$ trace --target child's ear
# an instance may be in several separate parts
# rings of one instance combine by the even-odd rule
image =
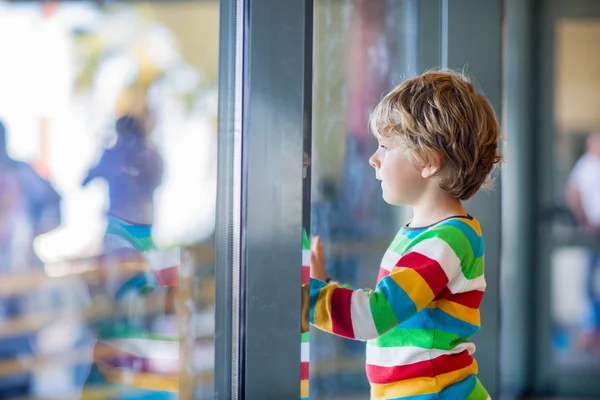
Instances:
[[[436,153],[430,154],[430,159],[428,165],[422,168],[421,173],[422,177],[426,179],[430,178],[436,175],[440,172],[441,166],[441,161],[440,156]]]

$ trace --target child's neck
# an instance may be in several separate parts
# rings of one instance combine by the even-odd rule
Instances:
[[[446,218],[457,216],[466,216],[467,214],[460,200],[450,196],[439,196],[435,197],[422,199],[418,204],[413,205],[413,218],[410,224],[413,227],[425,227],[436,223]]]

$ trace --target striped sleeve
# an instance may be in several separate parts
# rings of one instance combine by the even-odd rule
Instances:
[[[334,282],[328,284],[312,278],[309,286],[303,292],[305,315],[311,324],[322,330],[347,338],[359,340],[368,340],[376,338],[386,333],[430,304],[450,283],[461,275],[461,261],[449,244],[438,236],[433,236],[418,242],[406,253],[399,258],[389,275],[380,280],[375,290],[354,290],[342,287]]]

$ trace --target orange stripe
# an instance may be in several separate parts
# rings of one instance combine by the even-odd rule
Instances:
[[[473,219],[464,218],[460,218],[460,220],[470,226],[476,232],[478,236],[481,236],[482,234],[481,228],[479,223],[477,220]]]
[[[434,294],[429,285],[417,271],[411,268],[399,267],[394,267],[391,274],[389,275],[406,293],[413,301],[417,307],[419,309],[431,302],[434,297]]]
[[[376,399],[385,399],[437,393],[452,384],[460,381],[470,375],[478,373],[477,363],[473,359],[473,363],[467,367],[435,377],[427,377],[410,379],[388,384],[371,384],[371,398]]]
[[[437,380],[438,384],[442,389],[447,387],[464,379],[470,375],[478,373],[478,367],[477,363],[474,358],[471,365],[467,367],[454,371],[443,374],[437,376]]]
[[[446,300],[442,300],[431,303],[427,308],[438,308],[450,315],[456,318],[469,323],[476,326],[480,326],[480,313],[478,309],[473,309],[457,303]]]
[[[309,396],[309,381],[307,380],[302,380],[301,382],[301,386],[300,397],[303,398],[308,398]]]
[[[332,322],[331,317],[331,312],[332,296],[334,291],[337,286],[331,284],[324,287],[320,290],[314,312],[314,319],[313,324],[314,326],[327,332],[333,332]]]

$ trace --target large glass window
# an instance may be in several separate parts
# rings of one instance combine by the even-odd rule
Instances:
[[[89,398],[213,398],[214,355],[214,237],[216,194],[218,36],[219,10],[218,1],[197,2],[145,2],[109,4],[94,2],[0,2],[0,255],[0,397]]]
[[[314,11],[314,63],[313,104],[311,236],[321,236],[326,253],[326,267],[330,278],[358,287],[374,287],[381,258],[398,228],[407,216],[405,210],[390,207],[382,201],[380,188],[368,159],[376,149],[377,142],[368,129],[368,120],[371,110],[386,92],[403,79],[410,77],[419,69],[418,32],[419,20],[418,1],[316,0]],[[369,386],[365,373],[365,346],[363,342],[347,340],[313,329],[311,333],[310,375],[311,399],[362,399],[369,397]],[[438,19],[433,25],[437,29]]]
[[[600,230],[600,210],[598,201],[600,190],[600,119],[594,105],[598,103],[600,83],[596,72],[600,64],[600,56],[594,51],[600,38],[600,22],[596,19],[560,19],[555,26],[555,90],[553,123],[556,128],[556,144],[552,174],[555,204],[562,206],[555,209],[552,236],[550,272],[551,276],[550,297],[551,301],[552,341],[556,368],[573,372],[600,368],[600,291],[598,267],[598,245]]]

